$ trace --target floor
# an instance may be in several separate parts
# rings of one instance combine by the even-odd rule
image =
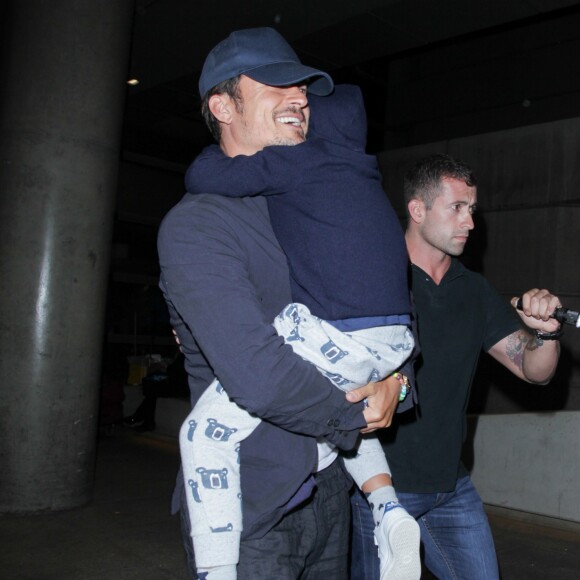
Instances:
[[[169,515],[169,501],[179,460],[176,438],[152,433],[139,434],[123,427],[116,427],[113,431],[101,433],[98,443],[94,500],[85,507],[65,512],[31,516],[0,516],[0,578],[10,580],[187,580],[180,543],[179,519]],[[490,511],[490,518],[497,546],[503,580],[577,580],[580,576],[580,526],[571,525],[561,528],[526,520],[526,516],[506,517],[505,512]]]

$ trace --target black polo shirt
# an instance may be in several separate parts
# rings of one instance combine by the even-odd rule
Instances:
[[[416,364],[416,380],[419,397],[419,410],[416,417],[399,416],[396,428],[384,431],[383,443],[392,472],[394,484],[397,490],[403,492],[428,493],[453,491],[458,478],[466,473],[459,459],[466,432],[466,410],[474,375],[481,350],[487,351],[501,339],[521,328],[520,320],[507,300],[501,297],[481,275],[467,270],[458,260],[453,259],[450,267],[438,286],[421,268],[412,265],[412,286],[417,316],[421,354]]]

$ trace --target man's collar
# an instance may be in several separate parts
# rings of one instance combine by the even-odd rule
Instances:
[[[466,270],[465,266],[455,257],[451,257],[451,261],[449,267],[443,276],[439,284],[447,283],[456,278],[463,276]],[[427,276],[431,279],[430,275],[425,272],[421,267],[411,263],[411,267],[418,273]]]

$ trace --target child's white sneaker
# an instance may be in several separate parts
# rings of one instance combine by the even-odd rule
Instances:
[[[384,516],[375,531],[375,543],[378,547],[380,563],[380,580],[420,580],[421,574],[420,549],[420,531],[418,523],[398,502],[390,502],[385,505]]]

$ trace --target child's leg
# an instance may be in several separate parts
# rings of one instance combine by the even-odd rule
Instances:
[[[381,522],[384,511],[384,506],[389,502],[397,501],[396,494],[392,484],[390,469],[383,450],[377,438],[371,435],[360,439],[355,455],[344,456],[344,462],[345,468],[352,477],[358,487],[366,494],[372,509],[376,526]]]
[[[364,329],[346,333],[339,330],[331,324],[312,315],[306,306],[299,304],[290,304],[275,318],[274,325],[278,333],[295,352],[314,365],[337,386],[345,392],[374,381],[380,380],[399,368],[410,355],[414,345],[412,333],[407,327],[399,325]]]
[[[409,357],[414,345],[414,340],[408,327],[399,326],[378,327],[345,333],[320,318],[313,316],[304,304],[294,303],[286,306],[273,322],[278,333],[295,352],[314,365],[337,386],[344,391],[348,391],[372,381],[376,381],[386,376],[398,368]],[[364,491],[363,484],[375,476],[382,475],[390,481],[390,471],[383,451],[378,441],[371,437],[362,440],[355,457],[345,458],[345,465],[358,487]]]
[[[287,305],[274,321],[275,328],[295,352],[314,365],[343,391],[348,391],[374,380],[379,380],[399,367],[409,355],[414,345],[412,334],[408,328],[400,326],[380,327],[345,333],[327,322],[312,315],[307,307],[298,303]],[[358,487],[365,491],[364,484],[373,477],[381,475],[383,482],[390,482],[390,471],[383,451],[377,439],[372,437],[362,439],[355,457],[345,458],[345,465]],[[380,495],[387,501],[396,499],[392,485],[387,485],[389,493]]]
[[[418,524],[399,503],[390,475],[390,470],[380,443],[376,438],[367,436],[361,440],[355,457],[344,457],[344,464],[359,488],[364,492],[370,505],[375,523],[375,542],[378,547],[380,563],[380,579],[418,580],[421,574],[420,553],[420,533]]]
[[[344,457],[344,463],[348,472],[352,477],[356,484],[363,492],[368,493],[380,487],[379,483],[385,484],[391,482],[390,471],[384,452],[378,439],[375,436],[371,435],[360,438],[355,454],[349,455]]]
[[[184,422],[180,431],[179,439],[195,557],[198,571],[211,570],[207,578],[235,580],[235,566],[239,559],[239,544],[242,527],[241,496],[239,473],[239,445],[255,428],[260,422],[230,400],[218,381],[214,381],[206,390]]]
[[[303,304],[289,304],[275,320],[274,325],[277,331],[293,349],[296,353],[313,364],[336,385],[345,392],[373,381],[380,380],[401,366],[413,350],[414,342],[410,330],[400,326],[365,329],[349,333],[343,333],[327,322],[312,315]],[[419,550],[420,536],[418,524],[399,503],[390,476],[390,470],[380,443],[374,436],[361,439],[355,457],[344,457],[345,466],[359,488],[366,493],[376,524],[375,536],[381,563],[381,579],[419,580],[421,571]]]

